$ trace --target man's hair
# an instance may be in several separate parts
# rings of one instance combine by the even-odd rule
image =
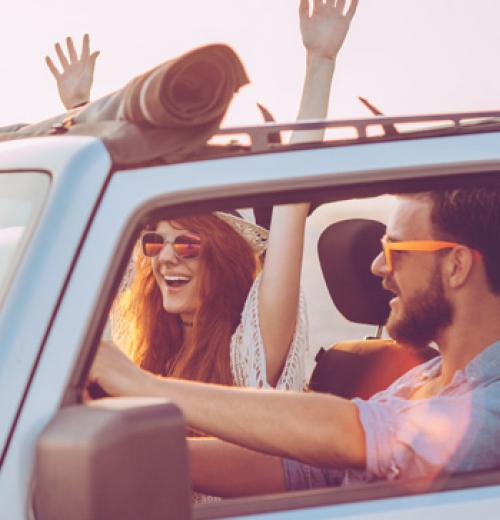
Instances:
[[[487,278],[491,291],[500,295],[500,185],[489,185],[478,187],[470,187],[451,190],[439,190],[417,194],[416,196],[430,199],[432,203],[431,222],[440,238],[458,242],[477,250],[481,253],[484,261]]]

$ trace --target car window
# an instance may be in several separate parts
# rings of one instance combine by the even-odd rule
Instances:
[[[29,230],[36,220],[49,189],[50,179],[47,174],[39,172],[8,172],[0,174],[0,302],[2,301],[9,281],[12,276],[21,257],[21,250],[29,235]]]
[[[304,246],[304,254],[301,278],[301,289],[304,297],[308,324],[308,353],[306,359],[306,374],[307,380],[314,369],[316,355],[321,348],[325,348],[348,339],[359,339],[376,335],[378,329],[375,325],[350,321],[338,308],[329,293],[321,267],[318,254],[318,242],[323,232],[332,224],[353,219],[366,219],[375,220],[384,224],[395,202],[395,197],[388,195],[363,199],[349,200],[326,203],[316,208],[307,219]],[[136,334],[133,316],[134,312],[140,312],[138,308],[134,311],[130,309],[130,302],[137,302],[137,295],[142,292],[127,294],[135,278],[137,257],[141,256],[141,246],[139,238],[127,263],[127,268],[119,286],[102,339],[115,341],[126,351],[130,351],[131,345],[127,338],[132,338]],[[151,221],[144,229],[154,228],[155,224]],[[191,215],[183,218],[190,219]]]

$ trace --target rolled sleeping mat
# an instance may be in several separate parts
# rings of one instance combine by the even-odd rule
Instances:
[[[239,58],[231,48],[222,44],[214,44],[198,48],[166,62],[135,78],[121,89],[95,101],[82,108],[76,109],[33,125],[25,126],[16,131],[2,133],[0,140],[7,140],[64,133],[74,135],[89,135],[101,138],[111,154],[114,161],[123,165],[161,158],[166,162],[175,162],[195,153],[203,148],[210,137],[217,131],[234,95],[241,87],[250,81]]]

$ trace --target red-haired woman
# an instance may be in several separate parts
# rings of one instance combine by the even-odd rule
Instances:
[[[159,374],[224,384],[261,387],[270,385],[285,389],[302,389],[305,381],[304,359],[307,348],[307,324],[304,304],[300,296],[299,285],[307,204],[274,207],[269,234],[244,220],[222,213],[159,222],[142,236],[142,252],[138,253],[135,278],[129,290],[119,298],[113,315],[121,315],[114,327],[116,341],[126,347],[139,366]],[[308,0],[300,0],[301,33],[307,52],[307,67],[299,119],[322,118],[326,116],[335,60],[345,38],[358,2],[352,0],[345,14],[346,1],[314,2],[311,14]],[[127,382],[120,375],[121,367],[107,363],[104,347],[93,371],[94,376],[111,395],[128,394]],[[295,132],[292,141],[322,140],[323,131]],[[261,270],[259,256],[267,245],[266,257]],[[124,330],[117,323],[127,323]]]
[[[290,278],[288,271],[293,270],[293,277],[299,278],[300,258],[291,261],[284,255],[301,249],[302,235],[294,236],[282,252],[271,251],[261,275],[261,255],[267,247],[268,232],[247,219],[228,213],[217,213],[180,218],[174,221],[161,221],[142,233],[136,256],[133,280],[128,288],[119,295],[112,316],[113,339],[125,350],[139,366],[156,374],[230,385],[259,386],[275,385],[300,389],[304,381],[303,357],[307,341],[307,329],[303,302],[298,306],[298,282],[276,298],[269,294],[270,284],[281,284],[281,276],[272,282],[265,279],[269,264],[289,260],[289,267],[282,265],[280,270],[287,272],[284,279]],[[307,208],[279,208],[297,220],[302,228]],[[292,303],[283,307],[282,296],[289,297]],[[276,324],[284,319],[291,324],[286,328]],[[269,321],[270,314],[275,323]]]

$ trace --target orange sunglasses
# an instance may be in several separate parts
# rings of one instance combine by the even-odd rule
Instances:
[[[381,240],[386,264],[388,272],[392,272],[392,262],[391,251],[424,252],[434,252],[446,249],[451,249],[458,246],[463,246],[463,244],[453,242],[432,240],[421,240],[393,242],[388,240],[385,235]],[[481,259],[481,254],[479,251],[472,249],[476,259]]]

